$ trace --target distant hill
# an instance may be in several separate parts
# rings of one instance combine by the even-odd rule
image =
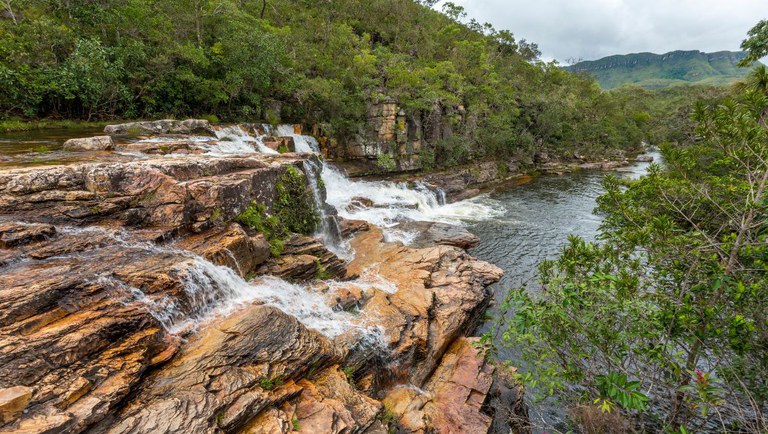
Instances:
[[[586,73],[593,76],[604,90],[627,84],[631,84],[650,89],[656,89],[679,85],[696,84],[727,85],[742,78],[749,72],[749,68],[740,68],[736,64],[747,55],[743,52],[722,51],[711,53],[706,53],[696,50],[691,51],[675,51],[664,54],[642,53],[609,56],[598,60],[580,62],[567,68],[569,71]]]

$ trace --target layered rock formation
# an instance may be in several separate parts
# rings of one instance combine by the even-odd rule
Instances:
[[[286,172],[305,169],[306,154],[219,157],[196,155],[118,163],[96,163],[0,171],[0,432],[184,432],[386,432],[389,426],[415,431],[459,432],[469,425],[479,433],[491,429],[494,415],[483,404],[492,398],[493,370],[462,336],[472,329],[489,300],[487,286],[502,277],[499,268],[474,259],[462,249],[477,242],[469,233],[432,224],[424,228],[425,238],[412,248],[384,242],[381,231],[363,222],[341,221],[341,232],[351,237],[356,259],[347,264],[326,249],[318,239],[298,234],[281,241],[280,256],[274,256],[274,234],[260,233],[238,216],[256,203],[268,212],[287,203],[279,186]],[[413,416],[414,398],[393,393],[404,385],[423,387],[437,398]],[[333,281],[296,285],[260,276],[273,274],[295,281],[335,277]],[[339,328],[320,327],[314,317],[338,322]],[[408,407],[410,416],[396,412]]]

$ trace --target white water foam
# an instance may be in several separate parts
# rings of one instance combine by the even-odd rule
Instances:
[[[381,332],[375,327],[366,325],[363,319],[344,312],[335,312],[324,296],[303,285],[294,284],[273,276],[266,276],[249,283],[229,267],[217,265],[189,251],[169,246],[160,246],[147,242],[131,242],[124,231],[92,227],[87,228],[57,227],[59,233],[97,233],[109,236],[119,245],[130,249],[141,250],[160,255],[177,255],[182,258],[173,269],[171,274],[179,276],[184,289],[184,296],[177,299],[166,297],[156,299],[108,274],[98,278],[99,283],[114,288],[123,294],[127,302],[136,302],[145,306],[149,313],[171,333],[175,334],[188,330],[193,330],[215,318],[225,316],[250,303],[259,302],[275,307],[294,317],[308,327],[314,329],[329,338],[334,338],[353,329],[360,339],[372,342],[380,340]]]
[[[215,132],[219,140],[216,144],[201,144],[201,147],[206,150],[209,154],[216,155],[243,154],[263,153],[268,154],[277,154],[278,152],[266,146],[263,142],[263,136],[254,137],[249,134],[238,125],[234,125],[223,127]]]
[[[391,239],[407,243],[413,235],[395,228],[401,220],[427,221],[460,224],[466,221],[479,221],[499,216],[504,212],[501,204],[483,195],[471,199],[445,205],[445,196],[435,189],[431,189],[423,183],[416,183],[414,188],[409,188],[407,184],[384,181],[352,181],[335,168],[324,164],[322,176],[327,192],[327,202],[336,208],[341,216],[348,219],[361,219],[387,229],[388,235]],[[357,207],[353,205],[357,198],[365,198],[374,203],[372,207]]]
[[[338,222],[334,216],[329,216],[326,211],[326,203],[322,198],[322,194],[318,184],[318,180],[322,172],[322,167],[318,167],[316,162],[312,160],[305,160],[303,165],[308,184],[312,192],[315,205],[319,213],[320,223],[316,236],[320,237],[327,249],[334,253],[340,258],[348,261],[353,259],[354,255],[348,242],[342,239],[341,231]]]
[[[320,150],[319,144],[315,138],[311,136],[296,134],[293,125],[287,124],[277,126],[277,135],[283,137],[293,137],[296,152],[316,153],[319,154]]]
[[[246,281],[228,267],[215,265],[201,258],[196,258],[193,266],[182,271],[187,274],[184,280],[185,291],[190,298],[195,314],[183,322],[174,324],[170,330],[177,330],[188,328],[191,321],[195,326],[212,318],[225,316],[246,304],[256,301],[275,307],[296,318],[308,327],[318,331],[327,337],[334,338],[352,329],[367,331],[362,325],[356,324],[355,317],[345,312],[337,312],[331,309],[322,295],[308,290],[305,286],[294,284],[276,277],[266,276],[252,283]]]

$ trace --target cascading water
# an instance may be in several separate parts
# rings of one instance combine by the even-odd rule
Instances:
[[[424,221],[431,221],[458,224],[468,221],[486,220],[505,212],[500,204],[484,195],[471,199],[446,205],[444,193],[417,182],[412,189],[405,183],[397,183],[385,181],[352,181],[335,168],[326,164],[323,167],[322,176],[327,192],[327,202],[338,210],[339,215],[348,219],[361,219],[386,229],[385,233],[389,240],[402,242],[407,245],[413,234],[397,230],[398,223],[403,220]],[[361,198],[371,202],[373,206],[359,206]]]
[[[293,137],[296,152],[316,153],[320,154],[320,148],[318,142],[314,137],[305,135],[297,134],[295,132],[294,126],[289,124],[285,124],[277,126],[277,135],[284,137]]]
[[[211,154],[246,154],[258,152],[268,154],[277,154],[277,152],[263,144],[262,138],[264,136],[254,137],[249,134],[238,125],[223,127],[216,132],[217,138],[219,139],[217,145],[205,144],[200,145]]]
[[[192,329],[216,317],[224,316],[249,303],[256,301],[275,307],[296,318],[305,325],[320,332],[331,339],[349,331],[356,331],[358,338],[368,342],[380,342],[381,332],[377,327],[366,325],[363,317],[356,317],[346,312],[333,310],[324,296],[304,286],[288,282],[276,277],[266,276],[250,283],[228,267],[214,264],[190,251],[144,242],[131,242],[127,233],[99,228],[79,228],[57,227],[58,233],[85,234],[91,233],[108,236],[116,244],[124,247],[134,254],[141,253],[148,257],[155,255],[179,257],[178,261],[171,274],[178,277],[185,291],[178,297],[163,296],[159,299],[125,283],[110,274],[100,276],[97,280],[99,284],[112,288],[123,297],[126,303],[139,303],[172,334]]]
[[[320,226],[317,234],[322,239],[325,246],[340,258],[347,260],[351,260],[353,256],[350,245],[342,239],[341,230],[335,216],[328,214],[326,209],[327,205],[324,199],[318,184],[323,168],[317,164],[314,160],[304,160],[304,169],[308,182],[310,188],[312,192],[314,201],[320,216]]]

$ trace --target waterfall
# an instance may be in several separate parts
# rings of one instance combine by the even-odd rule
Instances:
[[[254,137],[249,134],[238,125],[223,127],[215,132],[218,139],[218,144],[202,144],[201,146],[211,154],[217,155],[234,154],[250,154],[258,152],[268,154],[276,154],[276,151],[263,144],[262,137],[264,136]]]
[[[317,165],[314,160],[305,160],[303,164],[304,169],[320,219],[320,226],[316,235],[320,237],[326,247],[340,258],[346,260],[351,260],[353,256],[351,248],[348,243],[342,239],[341,230],[337,221],[334,215],[329,215],[327,211],[328,206],[325,200],[318,184],[318,179],[321,179],[321,175],[323,167]]]
[[[381,334],[377,327],[366,325],[363,317],[358,317],[346,312],[333,310],[325,296],[304,285],[294,284],[273,276],[263,276],[251,282],[244,279],[229,267],[214,264],[192,252],[169,246],[160,246],[152,243],[130,241],[126,232],[92,227],[88,228],[56,227],[59,233],[82,234],[92,233],[109,236],[116,244],[130,251],[152,255],[177,256],[179,260],[168,275],[178,276],[184,291],[176,297],[165,295],[159,298],[153,294],[145,294],[141,289],[128,285],[109,272],[94,279],[98,284],[114,290],[126,304],[135,303],[145,308],[165,329],[174,334],[194,329],[212,319],[226,315],[250,303],[256,302],[275,307],[292,316],[309,328],[314,329],[329,338],[334,338],[349,331],[354,331],[359,339],[379,342]]]
[[[314,153],[319,154],[320,152],[320,148],[316,139],[312,136],[296,134],[293,125],[289,124],[285,124],[277,126],[277,134],[282,137],[293,137],[296,152]]]
[[[408,244],[416,235],[396,229],[402,220],[442,222],[461,225],[465,221],[480,221],[497,216],[505,212],[499,203],[484,195],[451,204],[446,204],[444,192],[421,182],[415,182],[412,189],[407,183],[400,183],[385,181],[352,181],[336,168],[324,163],[322,174],[327,193],[327,202],[334,207],[342,218],[364,220],[385,229],[385,236],[388,241],[397,241]],[[369,201],[371,204],[363,204],[362,201]]]

